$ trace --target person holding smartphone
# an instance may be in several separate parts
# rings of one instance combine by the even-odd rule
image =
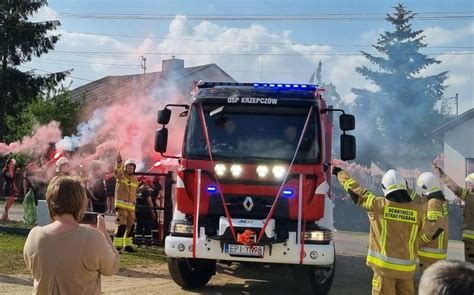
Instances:
[[[46,196],[48,208],[53,222],[43,227],[39,226],[33,228],[30,232],[24,246],[23,253],[26,264],[34,279],[33,294],[101,294],[101,275],[111,276],[117,273],[119,269],[119,255],[112,243],[106,228],[105,221],[102,215],[98,215],[95,227],[83,226],[79,224],[83,217],[87,203],[86,193],[80,182],[68,177],[59,177],[54,179],[50,185]]]

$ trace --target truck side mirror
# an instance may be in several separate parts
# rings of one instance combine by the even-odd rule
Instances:
[[[165,153],[167,149],[168,133],[168,129],[164,127],[157,130],[156,129],[155,140],[154,148],[156,152]]]
[[[342,114],[341,116],[340,114],[339,121],[340,129],[344,131],[348,131],[356,129],[355,128],[355,117],[352,115],[346,114]]]
[[[340,137],[340,156],[342,161],[352,160],[356,158],[356,139],[354,136],[350,135],[342,134]]]
[[[165,125],[169,123],[171,115],[171,110],[166,108],[165,109],[158,111],[157,121],[159,125],[160,124]]]

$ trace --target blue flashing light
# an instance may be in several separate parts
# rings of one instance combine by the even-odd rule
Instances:
[[[208,186],[207,189],[208,192],[213,193],[217,191],[217,188],[214,186]]]
[[[252,83],[253,87],[258,88],[275,88],[294,89],[298,89],[310,91],[315,91],[319,88],[318,87],[317,85],[305,84],[286,84],[268,83]]]
[[[292,196],[293,195],[293,191],[291,190],[283,190],[282,194],[285,196]]]

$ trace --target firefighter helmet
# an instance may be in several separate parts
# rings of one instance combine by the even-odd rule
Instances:
[[[60,171],[61,166],[64,164],[70,163],[69,162],[68,158],[62,157],[60,158],[56,161],[55,168],[55,169],[58,174]]]
[[[465,182],[469,183],[474,184],[474,173],[470,173],[470,175],[469,173],[465,179]]]
[[[397,190],[406,190],[407,188],[406,181],[402,175],[397,171],[393,170],[395,169],[389,169],[385,174],[382,179],[382,189],[385,196],[386,196],[390,193]]]
[[[136,169],[137,164],[136,166],[136,163],[134,159],[129,159],[125,161],[124,166],[125,167],[128,165],[133,165]]]
[[[417,184],[420,188],[423,194],[427,195],[432,193],[434,192],[441,191],[442,189],[439,179],[432,173],[430,172],[424,172],[419,176],[417,180]]]

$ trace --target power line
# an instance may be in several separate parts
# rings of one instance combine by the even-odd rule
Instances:
[[[296,52],[288,53],[195,53],[188,53],[184,52],[180,53],[174,52],[129,52],[107,51],[76,51],[56,50],[56,52],[65,53],[95,54],[96,55],[115,55],[119,56],[124,55],[154,55],[187,56],[358,56],[363,55],[360,53],[300,53]],[[472,55],[474,54],[473,50],[468,52],[449,52],[429,53],[424,54],[430,56],[451,55]],[[369,53],[373,56],[386,56],[385,54]],[[409,53],[401,53],[399,54],[390,54],[393,55],[412,55]]]
[[[283,15],[186,15],[186,20],[197,21],[322,21],[386,21],[386,14],[382,13],[348,13],[344,14],[338,13],[321,13],[319,14],[305,14]],[[61,18],[93,19],[104,20],[162,20],[167,21],[176,19],[176,14],[124,14],[102,13],[90,13],[92,12],[77,13],[60,12],[56,15]],[[415,14],[415,20],[455,20],[472,19],[474,16],[474,12],[469,11],[467,12],[419,12]],[[36,17],[51,18],[51,15],[45,15],[37,14]]]
[[[102,65],[106,66],[123,67],[130,67],[135,68],[139,67],[138,65],[126,64],[115,64],[107,63],[95,62],[91,62],[72,60],[53,59],[48,59],[43,59],[46,61],[68,62],[70,62],[83,64]]]
[[[285,45],[292,46],[296,45],[309,46],[316,46],[347,47],[351,47],[370,48],[374,45],[366,44],[335,44],[313,43],[305,43],[283,42],[254,41],[223,40],[202,39],[184,38],[155,37],[151,36],[130,35],[122,34],[103,33],[97,32],[83,32],[64,30],[59,30],[58,33],[78,34],[98,36],[115,37],[127,38],[148,39],[165,40],[174,41],[197,42],[227,43],[234,44],[251,44],[274,45]],[[473,49],[474,46],[429,46],[426,48],[449,49]],[[10,26],[3,26],[10,29],[27,30],[38,30],[34,28],[29,28]]]

